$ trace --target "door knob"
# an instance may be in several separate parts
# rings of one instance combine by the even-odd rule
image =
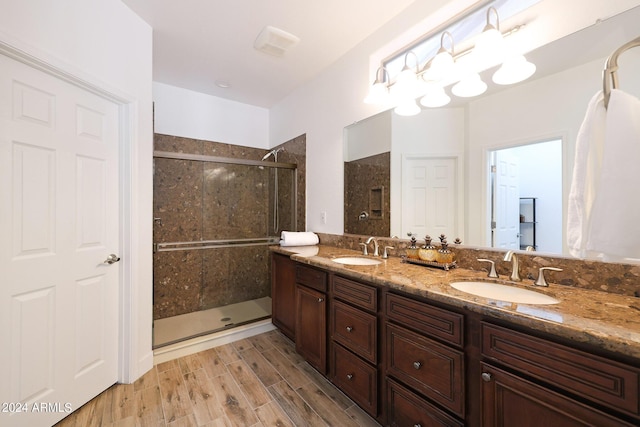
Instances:
[[[104,262],[105,264],[109,264],[109,265],[117,262],[120,261],[120,257],[119,257],[115,254],[110,254]]]

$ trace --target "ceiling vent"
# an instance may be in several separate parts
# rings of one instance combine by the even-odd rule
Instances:
[[[283,56],[287,50],[294,46],[299,42],[299,38],[283,30],[270,26],[266,26],[260,33],[256,39],[254,44],[254,48],[262,52],[275,56]]]

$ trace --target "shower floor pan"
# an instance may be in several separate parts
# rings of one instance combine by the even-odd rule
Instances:
[[[265,297],[258,299],[176,316],[160,319],[154,321],[153,344],[153,349],[199,336],[205,335],[271,317],[271,297]]]

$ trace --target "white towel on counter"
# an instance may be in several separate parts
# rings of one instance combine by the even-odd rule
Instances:
[[[576,143],[576,158],[567,214],[567,238],[572,255],[580,257],[599,257],[605,260],[620,260],[626,258],[640,258],[640,200],[638,196],[640,184],[640,100],[617,89],[612,89],[608,109],[604,109],[601,93],[596,94],[590,103]]]
[[[298,232],[282,231],[281,234],[280,246],[306,246],[317,245],[319,242],[319,237],[315,233],[311,232]]]

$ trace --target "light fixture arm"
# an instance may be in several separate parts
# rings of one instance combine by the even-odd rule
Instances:
[[[448,35],[451,42],[451,47],[449,51],[448,51],[452,57],[454,56],[454,39],[452,35],[449,31],[444,31],[441,36],[441,39],[440,48],[438,51],[438,53],[447,51],[444,47],[444,39],[446,35]]]
[[[380,66],[376,71],[374,84],[384,83],[390,81],[389,74],[385,67],[384,66]]]
[[[409,69],[411,68],[408,66],[408,58],[409,54],[412,54],[415,59],[415,65],[416,63],[415,69],[416,75],[419,71],[419,60],[418,56],[414,52],[410,50],[405,54],[403,71],[404,70]]]
[[[484,31],[490,30],[491,29],[495,29],[500,32],[500,25],[499,16],[497,10],[493,7],[489,7],[487,11],[486,18],[486,25],[483,30]],[[491,11],[493,11],[495,15],[496,25],[494,26],[490,23],[490,19]]]

